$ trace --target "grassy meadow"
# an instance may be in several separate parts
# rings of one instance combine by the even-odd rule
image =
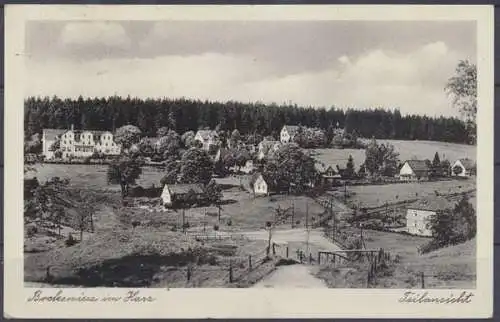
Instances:
[[[476,161],[476,146],[443,142],[425,141],[381,140],[377,140],[378,143],[389,143],[393,145],[398,153],[401,162],[411,159],[428,159],[432,161],[436,152],[438,152],[441,159],[447,159],[452,163],[460,158],[468,158]],[[356,169],[365,161],[365,149],[313,149],[314,156],[319,161],[323,163],[327,166],[334,166],[338,165],[344,167],[350,154],[353,158]]]

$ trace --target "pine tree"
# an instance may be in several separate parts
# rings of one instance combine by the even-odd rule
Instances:
[[[344,172],[346,177],[349,178],[350,178],[354,177],[355,173],[355,168],[354,161],[352,155],[349,155],[348,160],[346,166],[345,172]]]

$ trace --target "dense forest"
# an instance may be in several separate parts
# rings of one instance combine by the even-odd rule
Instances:
[[[348,132],[356,131],[361,137],[383,139],[428,140],[465,143],[468,139],[465,123],[456,118],[431,118],[426,116],[408,115],[402,116],[398,109],[391,111],[378,108],[363,110],[344,110],[333,107],[328,109],[324,108],[300,107],[296,105],[285,105],[254,103],[229,102],[225,103],[184,99],[152,99],[124,98],[115,96],[106,98],[79,98],[75,100],[70,99],[31,97],[25,100],[24,123],[26,136],[41,132],[45,128],[68,128],[72,125],[77,129],[112,130],[127,124],[137,125],[146,136],[155,136],[158,128],[166,126],[180,133],[206,127],[232,131],[237,128],[241,134],[256,133],[264,135],[277,135],[284,124],[293,124],[326,129],[337,124]]]

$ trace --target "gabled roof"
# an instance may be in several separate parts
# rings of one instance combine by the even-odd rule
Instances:
[[[434,198],[426,198],[422,199],[415,203],[408,206],[408,209],[424,210],[435,211],[441,211],[454,208],[457,203],[457,201],[447,199],[443,197],[438,197]]]
[[[476,168],[476,164],[473,160],[465,158],[463,159],[459,159],[460,162],[466,170],[472,170]]]
[[[265,182],[266,180],[262,173],[258,172],[256,172],[250,176],[248,180],[249,180],[249,185],[252,189],[257,180],[261,177]]]
[[[61,136],[67,132],[71,131],[72,132],[77,136],[81,135],[83,133],[88,132],[92,134],[94,136],[100,136],[105,133],[111,133],[110,131],[94,130],[80,130],[60,129],[43,129],[43,133],[44,135],[46,140],[54,140]]]
[[[281,142],[279,141],[272,141],[264,140],[260,142],[259,145],[260,148],[268,149],[272,147],[277,144],[280,145],[281,145]]]
[[[217,138],[218,136],[216,132],[212,130],[198,130],[196,134],[197,135],[199,134],[203,140],[208,140]]]
[[[430,170],[425,160],[408,160],[404,163],[408,163],[408,164],[414,172],[419,172],[428,171]]]
[[[290,135],[293,135],[297,133],[299,129],[299,126],[295,125],[285,125],[284,128]]]
[[[190,190],[194,192],[196,194],[202,194],[204,193],[204,189],[202,185],[200,184],[168,184],[170,185],[166,185],[172,195],[179,194],[185,194],[189,192]]]

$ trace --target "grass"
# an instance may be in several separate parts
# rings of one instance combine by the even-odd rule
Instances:
[[[417,247],[426,243],[431,239],[426,238],[393,233],[367,230],[363,232],[367,249],[377,249],[381,248],[391,253],[392,260],[397,256],[396,261],[381,274],[377,278],[374,287],[379,288],[421,288],[421,272],[425,274],[425,288],[475,288],[476,272],[475,268],[476,262],[476,244],[474,240],[458,245],[440,249],[424,255],[418,253]],[[339,288],[343,287],[366,288],[367,284],[367,263],[354,263],[334,268],[330,267],[321,269],[318,273],[318,277],[322,278],[329,286]]]
[[[123,222],[128,223],[139,220],[143,226],[171,229],[174,225],[179,230],[182,226],[183,211],[185,222],[189,223],[191,231],[195,230],[202,231],[204,226],[206,230],[212,231],[214,226],[218,224],[221,231],[233,231],[265,228],[266,221],[273,221],[277,209],[289,209],[290,215],[294,207],[294,223],[300,222],[300,227],[305,225],[306,212],[311,220],[312,216],[317,220],[324,211],[323,207],[310,198],[303,196],[289,196],[281,195],[255,198],[250,194],[237,188],[231,188],[224,191],[224,199],[236,201],[222,206],[221,213],[221,222],[218,221],[218,208],[214,206],[207,207],[187,208],[183,210],[166,209],[159,206],[147,208],[123,208],[118,211]],[[291,218],[282,227],[291,227]]]
[[[385,185],[384,186],[376,185],[354,186],[348,187],[348,194],[351,196],[347,199],[349,204],[367,208],[374,207],[383,206],[386,202],[390,204],[407,200],[418,199],[424,197],[436,196],[436,191],[441,195],[469,191],[476,188],[475,180],[455,180],[417,183],[405,183]],[[343,190],[337,193],[343,195]]]
[[[25,177],[30,177],[35,176],[42,182],[43,182],[53,177],[68,178],[70,179],[70,186],[77,188],[81,188],[101,191],[103,190],[117,192],[121,189],[119,185],[108,185],[106,171],[107,173],[107,165],[55,164],[36,164],[34,167],[37,172],[30,172],[25,175]],[[137,181],[138,184],[144,187],[149,187],[153,184],[159,187],[163,172],[159,169],[154,167],[143,167],[142,175],[140,177]]]
[[[206,243],[197,242],[182,233],[157,231],[138,228],[134,231],[125,231],[101,233],[72,247],[61,248],[37,254],[25,255],[25,281],[32,282],[46,282],[46,269],[50,267],[50,283],[88,286],[155,287],[167,287],[205,286],[210,282],[210,286],[224,285],[228,281],[223,278],[228,272],[228,261],[231,257],[235,264],[234,274],[245,268],[241,263],[246,263],[249,254],[254,254],[257,259],[265,250],[265,242],[259,241],[240,240],[220,241],[212,243]],[[188,283],[185,274],[188,263],[194,265],[193,280]],[[200,280],[196,282],[194,276]]]
[[[378,143],[391,143],[399,154],[399,158],[401,162],[414,158],[421,159],[428,159],[432,161],[435,153],[438,152],[442,160],[446,158],[452,163],[461,158],[469,158],[476,161],[476,146],[451,143],[428,141],[414,141],[392,140],[377,140]],[[334,166],[338,165],[344,167],[347,162],[349,154],[353,156],[355,167],[358,168],[365,160],[365,149],[314,149],[315,158],[329,166],[330,165]]]

